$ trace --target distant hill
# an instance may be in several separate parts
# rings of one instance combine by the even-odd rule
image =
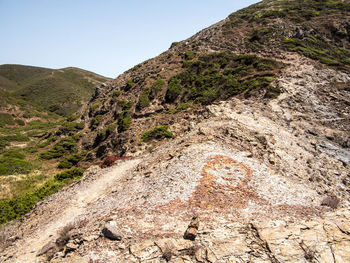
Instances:
[[[7,91],[11,95],[55,113],[64,116],[69,116],[76,112],[91,96],[96,87],[102,83],[108,81],[109,79],[100,75],[77,68],[70,67],[57,70],[53,69],[29,66],[4,64],[6,65],[0,65],[0,89]]]

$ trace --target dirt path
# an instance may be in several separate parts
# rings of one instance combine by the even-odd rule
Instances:
[[[122,178],[141,161],[138,159],[126,161],[116,166],[111,170],[103,174],[96,179],[79,187],[71,199],[70,206],[66,207],[63,207],[58,217],[55,216],[56,220],[40,227],[30,236],[24,239],[22,244],[18,244],[17,248],[17,257],[11,259],[11,262],[27,262],[36,262],[36,254],[41,250],[44,245],[53,240],[59,230],[66,225],[76,220],[88,210],[90,204],[110,192],[114,183]]]

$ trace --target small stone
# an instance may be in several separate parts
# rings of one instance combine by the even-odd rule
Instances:
[[[184,235],[184,239],[190,240],[194,241],[197,235],[197,230],[195,228],[191,227],[189,227],[186,231]]]
[[[113,221],[111,221],[106,223],[102,231],[102,234],[107,238],[111,240],[115,240],[119,241],[123,238],[118,234],[118,229],[115,222]]]
[[[68,253],[76,250],[76,248],[77,250],[79,246],[73,242],[68,242],[66,246],[65,254],[66,253]]]
[[[186,239],[194,241],[197,235],[197,232],[199,228],[199,221],[200,223],[199,217],[196,216],[192,218],[191,222],[188,227],[185,233],[184,234],[184,239]]]

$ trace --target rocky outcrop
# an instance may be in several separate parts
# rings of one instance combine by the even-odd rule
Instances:
[[[329,263],[334,262],[350,262],[350,210],[346,209],[342,209],[327,213],[321,218],[295,223],[289,223],[282,220],[274,222],[266,222],[245,224],[229,221],[213,224],[203,223],[199,229],[197,241],[192,241],[179,238],[168,238],[140,241],[139,242],[131,240],[130,245],[114,250],[113,254],[108,259],[102,254],[95,254],[95,258],[104,258],[104,262],[187,262],[239,262],[254,263],[263,262],[269,263],[286,262],[290,263],[313,262]],[[73,253],[70,257],[58,260],[53,260],[53,262],[76,262],[89,262],[87,256],[83,257]]]

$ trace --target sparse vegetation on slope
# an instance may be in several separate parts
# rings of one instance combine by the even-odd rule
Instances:
[[[181,102],[193,101],[197,103],[208,104],[218,99],[225,99],[241,93],[248,93],[253,90],[258,89],[264,89],[269,97],[279,96],[280,90],[271,87],[270,84],[274,79],[275,72],[281,65],[275,61],[268,59],[263,59],[250,55],[235,55],[227,51],[224,52],[216,53],[205,55],[201,55],[196,61],[190,62],[185,64],[185,70],[170,79],[166,98],[168,102],[172,102],[179,98]]]
[[[171,133],[168,129],[168,126],[157,126],[157,127],[144,133],[141,138],[143,142],[147,142],[152,139],[156,139],[158,140],[164,138],[172,138],[173,136],[172,131]]]
[[[10,199],[6,199],[0,200],[0,225],[14,219],[18,219],[23,215],[30,211],[37,202],[52,194],[56,192],[68,183],[81,177],[83,173],[83,170],[79,168],[74,168],[60,173],[56,174],[54,178],[49,180],[41,186],[31,191],[22,194],[14,198]]]

